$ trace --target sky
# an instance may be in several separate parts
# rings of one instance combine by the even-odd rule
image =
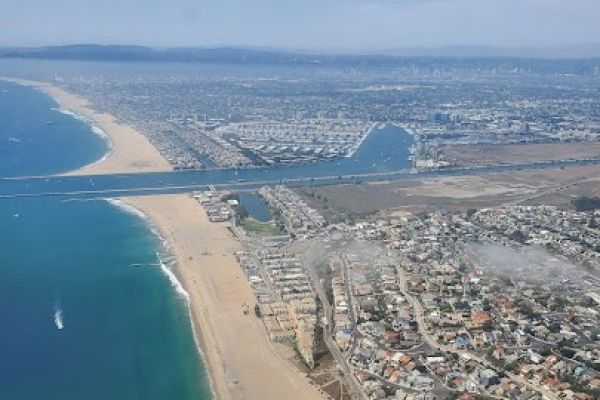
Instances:
[[[180,46],[254,46],[309,50],[384,50],[417,47],[480,45],[504,47],[540,47],[600,43],[600,0],[210,0],[0,0],[0,46],[25,46],[85,43],[118,44],[137,44],[161,47]]]

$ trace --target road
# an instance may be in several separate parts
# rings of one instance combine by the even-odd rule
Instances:
[[[345,258],[340,254],[338,254],[341,262],[344,284],[346,295],[346,299],[348,303],[348,308],[352,331],[353,340],[350,349],[348,349],[346,353],[349,355],[353,354],[358,344],[358,339],[362,338],[362,333],[358,331],[357,324],[357,319],[355,311],[355,301],[352,292],[351,280],[349,278],[349,267],[347,262]]]
[[[439,344],[436,339],[432,336],[428,330],[424,320],[424,311],[419,301],[407,291],[406,275],[402,269],[399,269],[398,276],[400,283],[401,290],[412,305],[418,325],[418,329],[424,341],[432,348],[447,353],[455,353],[467,359],[473,360],[491,369],[496,370],[496,367],[487,360],[471,353],[462,350],[458,350],[451,347]],[[519,376],[506,371],[502,371],[510,378],[516,382],[521,384],[532,390],[542,394],[546,399],[553,400],[558,400],[557,396],[546,389],[537,385],[531,383]]]
[[[431,177],[474,175],[478,174],[529,169],[541,169],[600,164],[600,158],[586,160],[572,160],[557,162],[544,162],[450,169],[437,171],[424,171],[416,172],[405,170],[336,175],[328,175],[325,169],[319,176],[299,176],[300,173],[293,169],[259,168],[240,170],[213,170],[177,171],[150,173],[102,175],[88,176],[59,176],[35,177],[0,178],[0,198],[61,196],[78,197],[89,197],[134,196],[154,194],[168,194],[188,192],[198,190],[206,190],[210,184],[219,189],[236,190],[252,190],[262,186],[283,184],[293,187],[315,185],[346,184],[394,180],[412,180]]]
[[[306,267],[311,278],[317,296],[321,302],[324,313],[324,317],[326,322],[324,328],[324,339],[325,343],[336,362],[344,378],[347,388],[353,399],[364,400],[369,400],[364,392],[360,384],[354,375],[352,368],[332,338],[332,309],[327,296],[314,268]]]

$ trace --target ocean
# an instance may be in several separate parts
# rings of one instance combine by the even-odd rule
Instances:
[[[194,338],[186,298],[168,277],[160,263],[167,256],[160,239],[143,218],[118,204],[102,200],[78,200],[56,197],[0,200],[0,396],[1,400],[54,399],[208,399],[212,397],[209,384]],[[46,95],[36,90],[0,81],[0,177],[44,175],[68,171],[96,161],[109,150],[105,139],[86,122],[60,111],[59,105]]]
[[[70,198],[63,196],[0,199],[0,339],[0,400],[11,399],[208,399],[212,397],[209,382],[195,342],[185,295],[171,281],[160,264],[159,255],[164,252],[161,242],[141,216],[117,204],[101,199]],[[64,172],[98,161],[109,150],[102,132],[63,110],[49,97],[34,89],[0,81],[0,178],[42,176]],[[138,188],[191,183],[204,184],[243,180],[250,182],[264,179],[283,180],[290,178],[353,174],[363,172],[391,171],[407,168],[411,137],[399,127],[389,126],[374,131],[353,156],[316,164],[278,168],[196,171],[177,173],[109,176],[0,179],[0,194],[54,192],[100,189]],[[257,220],[268,220],[271,216],[264,204],[253,195],[241,195],[241,201]]]

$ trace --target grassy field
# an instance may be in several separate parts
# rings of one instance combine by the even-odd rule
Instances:
[[[277,225],[275,221],[261,222],[249,217],[243,220],[240,225],[246,232],[249,236],[280,236],[288,234]]]

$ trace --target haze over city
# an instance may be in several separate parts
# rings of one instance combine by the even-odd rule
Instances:
[[[103,0],[22,0],[0,5],[0,311],[0,400],[600,400],[600,2],[596,0]]]
[[[261,46],[301,50],[379,52],[409,47],[427,47],[480,45],[504,47],[550,47],[597,43],[600,36],[600,2],[593,0],[310,0],[203,1],[181,0],[166,1],[150,0],[108,0],[100,2],[26,0],[18,2],[4,2],[1,7],[0,22],[2,29],[1,46],[30,46],[80,43],[135,44],[154,46]]]

